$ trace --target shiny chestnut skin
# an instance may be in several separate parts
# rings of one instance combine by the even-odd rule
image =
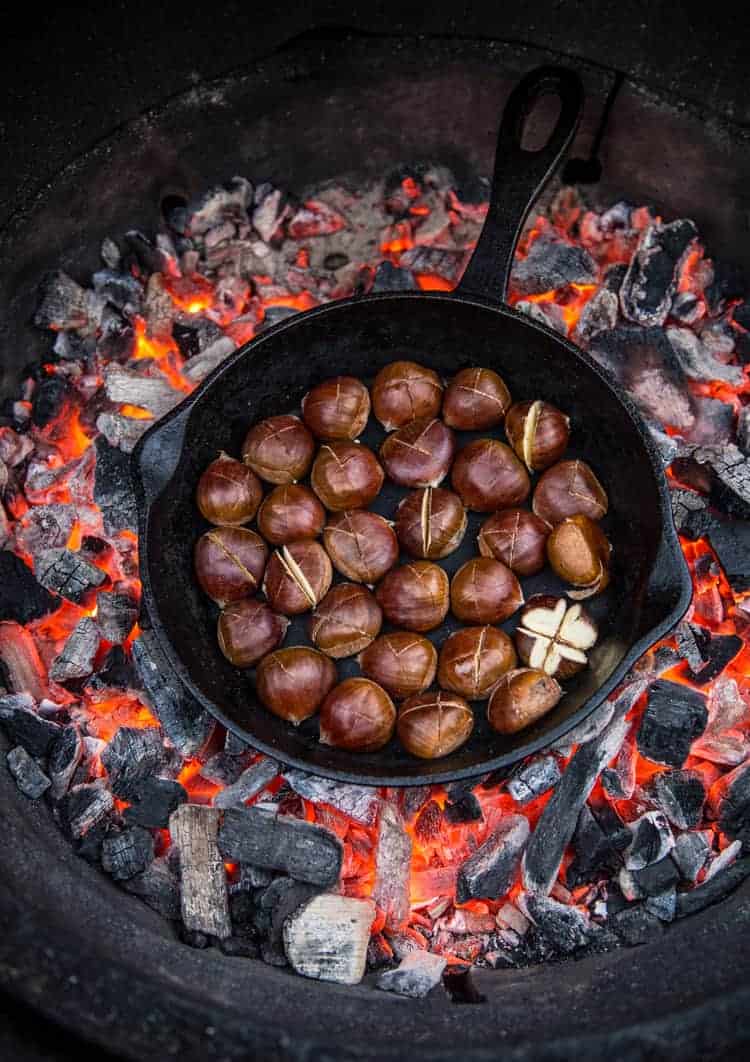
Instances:
[[[547,554],[551,567],[561,579],[578,587],[596,587],[597,591],[605,589],[609,582],[609,565],[611,546],[598,524],[581,513],[563,519],[552,531],[547,542]]]
[[[308,472],[314,456],[315,442],[312,435],[298,417],[290,415],[282,415],[264,419],[250,429],[243,444],[242,459],[261,479],[276,484],[290,483],[300,479]]]
[[[257,514],[257,526],[259,531],[268,542],[276,546],[288,544],[294,541],[317,537],[322,531],[325,523],[325,510],[312,490],[300,484],[286,484],[275,487],[264,499]]]
[[[343,681],[328,694],[322,706],[320,716],[320,742],[349,751],[375,751],[383,747],[390,739],[395,728],[396,709],[388,694],[378,685],[367,678],[351,678]]]
[[[468,623],[477,624],[499,623],[509,618],[523,603],[523,594],[517,578],[508,567],[501,562],[488,557],[474,557],[458,569],[451,582],[450,593],[451,610],[458,619]]]
[[[265,656],[258,665],[256,672],[256,689],[259,699],[269,711],[295,726],[314,715],[337,680],[336,667],[327,655],[307,647],[297,646],[278,650]]]
[[[242,462],[223,453],[205,469],[200,478],[196,493],[196,500],[199,510],[206,520],[215,525],[236,526],[246,524],[254,518],[262,499],[263,490],[260,480],[250,468]]]
[[[370,395],[363,383],[352,376],[338,376],[316,385],[302,400],[302,413],[305,424],[317,438],[326,441],[354,440],[364,431],[370,412]]]
[[[505,383],[499,375],[490,369],[474,367],[462,370],[451,380],[446,389],[443,404],[443,420],[451,427],[458,430],[485,430],[501,424],[511,403],[511,396]]]
[[[397,484],[408,487],[420,487],[437,486],[448,474],[455,450],[455,441],[453,433],[442,421],[434,418],[421,418],[410,422],[387,437],[380,448],[380,458],[389,477]]]
[[[516,667],[517,659],[512,639],[503,631],[491,626],[461,628],[449,636],[441,648],[439,656],[438,683],[441,688],[458,694],[470,700],[486,699],[503,674]]]
[[[445,557],[458,548],[465,534],[467,523],[466,511],[457,495],[445,489],[428,487],[411,493],[400,502],[397,512],[395,524],[396,534],[403,549],[413,557],[428,559],[437,559]]]
[[[332,579],[332,567],[328,555],[320,544],[311,540],[303,540],[283,546],[272,554],[267,566],[263,583],[263,591],[272,608],[287,615],[296,615],[310,610],[316,606],[328,592]]]
[[[372,502],[379,492],[384,482],[384,472],[373,452],[365,446],[350,442],[340,442],[322,445],[314,462],[311,474],[311,485],[323,505],[331,511],[364,508]]]
[[[511,670],[502,677],[493,692],[488,705],[487,714],[488,720],[493,729],[504,734],[514,734],[535,722],[555,707],[562,695],[562,690],[557,681],[542,671],[526,668]]]
[[[534,513],[554,526],[567,517],[581,513],[593,520],[600,520],[608,511],[608,501],[606,492],[588,464],[581,460],[567,460],[558,463],[547,469],[540,478],[534,492],[532,506]]]
[[[260,587],[268,556],[268,549],[262,538],[253,531],[243,527],[215,527],[204,533],[197,541],[194,553],[194,562],[197,579],[204,592],[221,606],[256,593]]]
[[[376,597],[387,620],[395,626],[420,633],[437,627],[445,619],[450,605],[448,577],[442,568],[433,563],[424,561],[415,561],[390,570],[376,589]]]
[[[422,636],[409,631],[398,631],[380,636],[360,654],[358,661],[363,674],[380,684],[392,696],[402,699],[427,689],[434,680],[437,667],[437,653],[431,642]]]
[[[290,621],[285,617],[273,612],[266,603],[253,598],[246,598],[227,605],[220,614],[217,626],[218,643],[223,655],[235,666],[241,668],[251,667],[260,659],[277,648],[282,643]]]
[[[505,563],[517,576],[530,576],[542,570],[546,562],[546,543],[552,527],[530,511],[518,508],[509,508],[491,515],[482,525],[477,540],[480,555],[490,557]]]
[[[382,624],[382,612],[373,594],[360,584],[342,583],[332,587],[313,612],[309,628],[310,637],[317,649],[336,659],[351,656],[366,648],[379,634]]]
[[[416,694],[401,704],[397,724],[397,733],[402,745],[412,754],[423,759],[435,759],[449,754],[463,745],[473,731],[474,719],[470,706],[461,696],[443,691]]]
[[[530,481],[526,469],[509,447],[497,439],[479,439],[467,444],[456,456],[451,475],[451,484],[466,508],[474,511],[489,512],[517,505],[524,501],[530,490]]]
[[[560,460],[568,445],[570,435],[569,418],[552,404],[538,400],[531,402],[523,402],[514,404],[507,413],[505,421],[505,431],[514,451],[530,471],[538,471],[546,468]]]
[[[400,360],[391,363],[378,373],[372,385],[372,404],[374,414],[385,430],[389,432],[402,427],[414,419],[436,417],[439,413],[443,395],[443,386],[435,371],[408,360]]]
[[[398,543],[392,527],[381,515],[364,510],[349,510],[331,515],[323,533],[323,542],[335,568],[348,579],[373,585],[377,582],[391,569],[398,559]]]

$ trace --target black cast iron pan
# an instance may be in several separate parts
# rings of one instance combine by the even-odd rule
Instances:
[[[470,777],[507,765],[557,739],[585,717],[610,693],[641,653],[676,623],[688,606],[692,587],[672,521],[667,487],[650,435],[631,403],[589,357],[560,336],[510,309],[503,301],[517,237],[531,204],[569,145],[582,109],[583,89],[573,72],[545,67],[525,77],[510,96],[500,129],[490,208],[477,248],[457,290],[449,294],[384,294],[351,299],[315,309],[267,331],[231,356],[184,402],[145,434],[133,455],[140,521],[140,564],[145,605],[156,634],[174,671],[199,701],[223,723],[254,746],[285,763],[332,778],[369,785],[416,785]],[[193,546],[205,527],[193,501],[199,474],[221,449],[238,455],[246,431],[257,419],[298,409],[303,395],[318,381],[339,374],[353,374],[366,382],[395,357],[407,357],[432,367],[445,378],[466,366],[489,366],[503,375],[515,400],[541,398],[554,402],[572,417],[571,454],[588,460],[607,489],[611,507],[604,526],[614,546],[614,567],[610,590],[589,602],[602,630],[589,667],[571,681],[560,704],[536,725],[510,738],[493,733],[485,720],[485,704],[476,704],[476,726],[470,741],[454,754],[435,761],[415,760],[394,741],[376,753],[352,754],[318,744],[315,719],[295,728],[268,713],[255,699],[252,673],[236,670],[222,657],[215,640],[216,607],[200,592],[192,573]],[[559,96],[560,113],[547,145],[534,153],[520,147],[526,115],[542,93]],[[479,514],[472,515],[463,547],[442,562],[449,575],[475,551]],[[525,594],[563,589],[549,572],[524,581]],[[372,507],[391,516],[404,490],[387,487]],[[307,643],[305,615],[291,625],[285,644]],[[372,419],[362,441],[376,449],[384,435]],[[451,620],[430,635],[438,647],[456,623]],[[356,673],[356,663],[343,661],[342,676]]]

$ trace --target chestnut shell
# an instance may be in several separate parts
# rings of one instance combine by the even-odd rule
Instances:
[[[474,718],[470,707],[464,698],[455,694],[438,691],[417,694],[406,700],[400,708],[397,725],[397,733],[402,744],[411,754],[424,759],[434,759],[450,754],[466,742],[473,730]]]
[[[437,652],[429,640],[418,634],[406,631],[396,631],[377,637],[360,655],[358,661],[363,674],[380,684],[394,697],[403,698],[424,690],[433,682],[437,667]]]
[[[544,568],[546,561],[546,543],[551,530],[551,526],[531,511],[518,508],[509,508],[491,515],[482,525],[477,540],[480,554],[500,561],[508,566],[518,576],[529,576],[537,573]]]
[[[364,649],[377,637],[382,625],[382,612],[373,594],[359,583],[341,583],[331,588],[316,608],[310,620],[310,638],[319,650],[336,659],[354,655]]]
[[[506,673],[500,680],[491,696],[487,711],[488,720],[493,729],[504,734],[513,734],[525,728],[544,716],[557,704],[562,695],[562,689],[555,679],[541,671],[525,668],[520,668]]]
[[[474,367],[462,370],[453,377],[445,391],[443,405],[443,420],[451,427],[458,430],[485,430],[501,424],[511,403],[511,396],[505,383],[499,375],[490,369]]]
[[[408,487],[420,487],[437,486],[448,474],[455,450],[455,439],[452,431],[441,420],[434,418],[420,418],[410,422],[387,437],[380,448],[380,456],[388,476],[397,484]]]
[[[386,431],[393,431],[416,419],[438,416],[443,396],[443,386],[436,372],[411,361],[398,360],[383,368],[376,376],[372,386],[372,403],[374,415]]]
[[[588,464],[581,460],[567,460],[558,463],[547,469],[540,478],[534,492],[532,506],[534,512],[553,526],[567,517],[581,513],[593,520],[600,520],[608,511],[608,501],[606,492]]]
[[[220,614],[217,625],[218,644],[224,656],[235,666],[241,668],[251,667],[264,656],[277,648],[283,641],[290,620],[272,611],[266,603],[252,598],[244,598],[226,606]]]
[[[308,471],[313,460],[315,445],[313,436],[298,417],[290,415],[281,415],[264,419],[250,429],[245,438],[242,450],[243,461],[263,480],[276,484],[290,483],[302,478]]]
[[[554,528],[547,541],[547,554],[550,565],[560,578],[576,587],[586,587],[596,585],[597,590],[604,590],[609,582],[610,543],[597,523],[585,515],[579,513],[564,519]]]
[[[441,688],[458,694],[470,700],[486,699],[502,675],[516,666],[517,658],[512,640],[505,632],[494,627],[485,625],[480,627],[467,627],[454,632],[444,642],[439,654],[438,683]]]
[[[364,431],[370,412],[370,396],[363,382],[351,376],[339,376],[327,380],[315,386],[302,400],[302,411],[305,424],[317,438],[327,441],[353,440]]]
[[[314,715],[337,679],[336,667],[326,655],[308,647],[297,646],[271,652],[261,660],[256,671],[256,689],[259,699],[269,711],[295,726]]]
[[[323,533],[324,544],[335,568],[348,579],[369,584],[375,584],[391,569],[398,559],[398,544],[395,533],[388,522],[380,515],[364,510],[347,510],[330,517]]]
[[[395,626],[412,631],[423,632],[439,626],[446,617],[449,607],[449,582],[446,573],[436,564],[425,561],[416,561],[391,569],[376,589],[376,597],[387,620]]]
[[[311,540],[303,540],[282,547],[273,553],[268,563],[263,584],[263,592],[274,609],[287,615],[295,615],[308,611],[316,606],[328,592],[332,579],[332,567],[328,555],[320,544]]]
[[[373,452],[364,445],[350,442],[339,442],[322,445],[311,470],[311,485],[323,505],[331,511],[364,508],[375,499],[384,482],[384,472]]]
[[[250,522],[256,514],[263,495],[261,482],[252,469],[242,462],[223,453],[209,464],[200,477],[196,493],[196,500],[199,510],[206,520],[215,525],[238,526]]]
[[[523,604],[523,594],[518,580],[509,568],[501,562],[488,557],[474,557],[458,569],[453,578],[450,589],[451,609],[456,618],[468,623],[477,624],[500,623],[509,618]]]
[[[265,539],[273,545],[278,546],[309,538],[315,538],[322,532],[325,522],[325,511],[312,489],[297,483],[277,486],[263,501],[257,515],[257,527]]]
[[[451,477],[452,486],[467,509],[480,512],[489,512],[521,504],[529,494],[530,484],[528,473],[509,446],[495,439],[478,439],[467,444],[458,454],[454,462]]]
[[[344,680],[329,693],[322,706],[320,716],[320,742],[349,751],[376,751],[389,742],[394,730],[396,717],[396,708],[384,689],[369,679],[356,677]]]
[[[516,454],[532,472],[547,468],[562,457],[568,445],[570,435],[569,418],[555,406],[547,402],[538,400],[533,402],[515,403],[508,412],[505,421],[506,434]]]
[[[204,592],[221,606],[256,593],[261,585],[268,555],[268,548],[262,538],[252,530],[242,527],[215,527],[204,533],[195,544],[194,562],[197,579]]]
[[[458,548],[465,534],[467,526],[467,514],[459,497],[451,491],[429,487],[410,493],[398,506],[395,524],[397,537],[404,550],[414,557],[434,560],[445,557]]]

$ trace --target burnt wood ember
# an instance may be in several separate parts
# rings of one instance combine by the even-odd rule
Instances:
[[[463,862],[459,870],[456,885],[456,899],[459,904],[475,898],[497,898],[507,893],[514,881],[524,847],[529,835],[528,819],[519,815],[509,815],[492,835],[470,856]]]
[[[706,795],[703,777],[700,772],[689,770],[671,770],[658,773],[653,780],[652,787],[653,797],[669,820],[680,829],[690,829],[698,825],[702,818]]]
[[[741,764],[718,781],[712,788],[709,794],[710,803],[718,821],[720,829],[731,838],[740,838],[745,849],[750,849],[750,764]]]
[[[597,335],[603,332],[607,332],[615,328],[617,322],[619,310],[619,301],[616,293],[604,287],[592,296],[583,309],[573,335],[575,341],[585,346]]]
[[[76,626],[65,644],[61,653],[55,658],[48,676],[56,682],[62,683],[83,678],[91,674],[93,670],[94,660],[99,646],[100,636],[96,622],[91,617],[83,617]]]
[[[249,766],[243,771],[235,782],[218,793],[214,801],[214,806],[223,809],[241,805],[259,794],[278,777],[280,769],[275,760],[264,757]]]
[[[140,438],[152,424],[152,420],[145,418],[133,418],[117,412],[103,412],[97,417],[96,424],[97,429],[111,446],[117,448],[127,454],[131,454]]]
[[[531,893],[521,895],[521,906],[534,925],[535,936],[559,955],[568,955],[582,947],[589,941],[590,924],[587,918],[578,908],[557,901],[548,897]]]
[[[69,384],[64,378],[57,376],[50,376],[40,380],[35,389],[32,403],[31,418],[33,424],[38,427],[44,427],[58,415],[62,410],[69,393]]]
[[[684,518],[679,529],[690,539],[704,537],[708,538],[731,587],[738,595],[750,589],[750,522],[742,520],[726,520],[704,511],[694,511]]]
[[[14,548],[18,548],[34,558],[45,549],[63,547],[67,543],[76,520],[76,511],[71,505],[55,504],[34,506],[16,525],[14,536]]]
[[[36,575],[43,587],[75,603],[79,603],[89,591],[101,585],[106,580],[106,574],[80,554],[66,548],[44,550],[37,559]]]
[[[129,592],[101,592],[97,598],[97,609],[96,622],[101,638],[115,645],[120,645],[127,637],[138,618],[139,608],[136,598]]]
[[[58,738],[62,729],[58,724],[40,717],[34,710],[36,706],[33,696],[22,693],[0,696],[0,723],[12,742],[21,746],[32,756],[41,758],[46,756],[53,744]]]
[[[573,887],[581,882],[589,880],[598,871],[605,868],[614,872],[621,863],[621,858],[611,839],[600,826],[587,804],[584,804],[579,815],[572,841],[574,853],[574,858],[567,870],[566,879],[569,887]]]
[[[646,813],[629,825],[632,839],[625,853],[625,867],[631,871],[640,870],[663,859],[674,848],[674,837],[668,821],[663,813],[656,811]]]
[[[129,825],[135,825],[157,829],[167,828],[172,811],[188,800],[187,793],[182,785],[175,780],[150,776],[138,789],[137,796],[123,812],[124,821]]]
[[[51,785],[50,780],[38,764],[20,744],[9,751],[6,758],[9,770],[13,777],[19,790],[28,798],[34,800],[39,798]]]
[[[127,369],[117,364],[110,364],[105,371],[105,388],[107,396],[114,403],[131,405],[146,409],[156,418],[162,417],[174,407],[184,396],[182,392],[176,390],[162,377],[146,376],[141,373]]]
[[[187,929],[222,939],[231,936],[225,870],[217,843],[220,814],[218,810],[201,805],[183,804],[171,814],[169,826],[171,837],[179,854],[181,885],[181,909],[182,921]]]
[[[737,446],[731,443],[727,445],[702,445],[689,448],[692,459],[700,464],[709,466],[714,475],[714,482],[711,494],[714,503],[722,512],[742,520],[750,520],[750,461]]]
[[[629,871],[630,877],[638,896],[656,897],[661,895],[680,880],[680,871],[670,855],[640,869]]]
[[[104,518],[105,533],[112,534],[120,530],[135,528],[137,524],[137,511],[132,485],[129,456],[112,445],[101,435],[95,442],[96,456],[96,471],[94,485],[94,500],[101,510]]]
[[[410,910],[410,881],[412,844],[404,826],[404,822],[396,806],[390,802],[382,801],[379,817],[375,859],[375,879],[371,896],[380,910],[384,912],[388,928],[398,928],[408,921]]]
[[[657,917],[660,921],[669,923],[673,921],[675,917],[677,908],[677,889],[673,884],[663,892],[653,896],[648,896],[644,901],[644,906],[646,910]]]
[[[561,777],[561,773],[557,759],[552,755],[537,757],[523,764],[514,773],[507,785],[507,790],[517,803],[524,805],[535,799],[555,786]]]
[[[679,654],[688,664],[693,674],[698,672],[709,662],[708,649],[711,639],[711,632],[698,625],[683,621],[676,629],[675,636]]]
[[[670,499],[675,525],[678,531],[685,533],[690,537],[699,537],[698,534],[693,534],[688,530],[693,519],[699,514],[703,514],[708,504],[708,500],[696,492],[687,490],[671,490]]]
[[[338,881],[343,855],[341,843],[335,835],[317,825],[257,808],[230,808],[225,811],[218,837],[219,848],[223,857],[228,860],[283,871],[298,880],[325,887]]]
[[[73,786],[58,804],[58,808],[62,824],[72,838],[79,839],[109,818],[114,809],[114,801],[112,793],[101,780],[88,784]]]
[[[432,791],[431,786],[419,786],[417,787],[407,787],[401,790],[399,797],[404,818],[408,821],[414,818],[424,805],[430,798]]]
[[[116,880],[126,880],[144,871],[154,859],[154,842],[151,832],[139,826],[136,826],[104,839],[102,845],[102,868]]]
[[[101,761],[108,774],[110,787],[115,795],[125,800],[137,799],[140,787],[158,768],[162,764],[164,757],[161,733],[157,728],[138,729],[130,727],[120,727],[101,755]]]
[[[2,621],[0,625],[0,674],[11,693],[27,693],[39,701],[45,696],[47,687],[47,673],[33,637],[27,629],[12,621]]]
[[[630,799],[634,793],[636,782],[637,759],[638,755],[635,743],[631,736],[632,729],[622,746],[613,764],[602,771],[601,780],[605,793],[614,799]]]
[[[295,912],[286,922],[283,929],[284,950],[290,964],[296,972],[308,977],[344,984],[358,984],[364,974],[371,926],[376,913],[374,901],[328,894],[323,894],[310,900]]]
[[[409,269],[414,273],[427,273],[434,274],[453,284],[457,283],[468,257],[466,252],[426,246],[417,246],[403,253],[400,259],[401,265]]]
[[[683,219],[664,225],[655,222],[645,230],[622,283],[620,290],[620,305],[625,318],[646,326],[662,325],[667,318],[676,289],[679,271],[697,235],[696,225],[691,220]]]
[[[551,747],[556,751],[560,751],[562,755],[569,755],[574,746],[586,744],[598,737],[610,722],[613,716],[615,708],[614,702],[608,700],[598,707],[589,717],[585,719]]]
[[[78,728],[72,724],[61,729],[50,746],[48,762],[48,771],[51,781],[53,798],[59,800],[67,790],[83,757],[83,742]]]
[[[376,790],[361,786],[345,784],[315,776],[294,769],[284,771],[284,777],[291,788],[300,796],[317,803],[327,803],[363,825],[373,825],[379,810],[379,799]]]
[[[666,334],[678,363],[686,377],[705,382],[720,380],[737,387],[743,381],[743,373],[741,367],[723,363],[713,356],[704,346],[700,338],[690,328],[666,328]]]
[[[695,882],[700,872],[709,860],[711,853],[711,847],[707,835],[703,832],[689,832],[680,835],[677,839],[672,857],[678,866],[684,881]]]
[[[376,271],[371,291],[374,293],[394,291],[410,291],[417,290],[418,285],[411,271],[397,267],[385,260]]]
[[[593,284],[597,278],[597,270],[595,262],[584,248],[542,235],[536,238],[530,248],[526,257],[515,262],[511,276],[511,287],[521,295],[539,294],[551,290],[561,288],[570,283],[583,284]]]
[[[744,406],[738,414],[736,435],[738,447],[745,456],[750,456],[750,406]]]
[[[416,950],[405,956],[396,969],[386,971],[380,974],[376,982],[377,988],[412,998],[424,998],[440,983],[447,964],[446,958],[428,951]]]
[[[693,889],[678,894],[677,901],[676,917],[681,918],[704,909],[709,906],[722,900],[750,875],[750,856],[739,860],[716,875]]]
[[[236,755],[222,751],[208,759],[201,769],[200,773],[203,778],[222,786],[231,786],[237,781],[248,766],[248,753],[243,753]]]
[[[92,334],[100,321],[105,303],[105,299],[82,287],[64,272],[58,270],[47,274],[39,288],[40,299],[34,317],[34,324],[41,328],[48,328],[57,331],[75,330],[82,334]]]
[[[261,956],[265,962],[284,967],[287,963],[283,945],[283,932],[285,922],[305,903],[320,893],[319,887],[287,877],[279,877],[274,880],[260,893],[252,919],[253,927],[261,936]]]
[[[87,689],[100,690],[115,687],[126,689],[140,690],[141,683],[133,665],[131,657],[125,653],[122,646],[115,645],[108,651],[96,673],[88,680]]]
[[[164,917],[173,920],[179,919],[181,912],[179,883],[166,858],[155,858],[142,872],[134,875],[121,883],[123,888],[142,899],[146,904]]]
[[[483,814],[481,805],[475,795],[470,790],[451,787],[448,801],[443,809],[443,817],[445,822],[454,825],[463,823],[483,821]]]
[[[704,695],[684,685],[661,679],[655,682],[649,690],[647,704],[637,735],[638,748],[642,755],[655,762],[674,767],[682,767],[689,753],[692,742],[702,734],[707,725],[708,715]]]

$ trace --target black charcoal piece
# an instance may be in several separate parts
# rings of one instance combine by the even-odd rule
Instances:
[[[577,342],[583,345],[587,344],[596,335],[612,329],[616,326],[619,310],[619,301],[616,293],[602,286],[586,304],[580,316],[574,332],[574,337]]]
[[[181,804],[187,801],[187,794],[183,786],[175,780],[150,776],[138,787],[137,794],[130,806],[124,810],[123,817],[126,823],[155,829],[168,827],[170,814]]]
[[[642,869],[628,871],[640,895],[647,896],[656,896],[673,886],[680,880],[680,871],[670,855]]]
[[[679,894],[677,900],[676,918],[680,918],[700,911],[713,904],[722,900],[750,875],[750,855],[737,861],[718,873],[713,877],[692,889]]]
[[[730,837],[742,839],[745,848],[750,847],[750,764],[742,764],[724,777],[720,795],[717,802],[718,820],[720,829]]]
[[[656,774],[653,780],[652,791],[655,800],[671,822],[680,829],[689,829],[698,825],[701,820],[706,796],[703,777],[700,772],[689,770],[671,770]]]
[[[584,914],[576,907],[561,903],[548,897],[528,893],[519,898],[522,907],[534,924],[534,935],[540,938],[559,955],[569,955],[586,944],[590,934],[590,923]]]
[[[97,671],[87,682],[87,687],[95,690],[116,687],[122,690],[129,689],[140,690],[141,683],[129,655],[123,650],[122,646],[116,645],[109,650]]]
[[[219,848],[224,859],[282,871],[299,880],[322,886],[329,886],[338,881],[342,860],[342,846],[337,837],[325,829],[310,823],[288,817],[282,817],[260,808],[227,808],[218,835]]]
[[[647,705],[637,735],[637,744],[642,755],[655,762],[675,767],[681,767],[689,754],[692,742],[703,733],[706,727],[708,715],[704,696],[687,686],[661,679],[655,682],[649,689]]]
[[[625,865],[628,870],[639,870],[663,859],[674,846],[674,837],[666,816],[661,811],[649,811],[629,825],[632,839],[625,853]]]
[[[736,445],[719,438],[718,445],[697,445],[690,448],[690,455],[694,461],[709,467],[713,474],[711,497],[712,504],[723,513],[744,520],[750,519],[750,461]]]
[[[694,882],[710,857],[711,853],[711,847],[704,832],[689,832],[680,835],[676,840],[672,856],[681,873],[683,881]]]
[[[247,752],[236,755],[222,751],[208,759],[201,768],[200,775],[205,779],[221,786],[231,786],[238,780],[248,765],[249,756]]]
[[[135,826],[108,837],[102,843],[102,868],[116,880],[126,880],[144,871],[154,858],[154,842],[151,833],[142,827]]]
[[[663,925],[657,916],[646,909],[644,905],[640,904],[621,910],[610,919],[612,927],[625,943],[632,946],[645,944],[656,938],[663,930]]]
[[[379,807],[379,800],[377,790],[373,788],[336,782],[293,769],[288,769],[283,773],[288,784],[298,795],[317,803],[327,803],[364,825],[372,825],[375,821]]]
[[[750,522],[743,520],[724,520],[705,511],[692,512],[683,522],[681,530],[689,538],[707,537],[732,588],[738,595],[750,589]]]
[[[126,639],[137,619],[139,614],[139,608],[137,600],[129,593],[105,592],[98,594],[96,622],[102,638],[114,645],[119,645]]]
[[[230,892],[229,901],[229,912],[231,921],[234,926],[248,926],[253,922],[256,911],[255,889],[247,891]],[[270,881],[265,883],[270,885]]]
[[[561,288],[571,283],[582,284],[591,284],[596,281],[598,273],[595,262],[584,248],[566,243],[541,235],[532,244],[526,257],[514,262],[510,286],[521,295],[537,294]]]
[[[436,954],[421,950],[415,950],[405,957],[396,969],[386,971],[380,974],[376,982],[378,988],[412,998],[423,998],[439,984],[447,963],[445,958]]]
[[[143,298],[143,287],[132,274],[120,272],[114,269],[105,269],[98,271],[92,275],[92,283],[95,291],[107,299],[109,304],[120,309],[127,309],[129,315],[140,312]]]
[[[54,375],[44,377],[36,384],[32,403],[31,420],[36,427],[44,427],[61,412],[69,394],[70,386],[65,377]]]
[[[298,881],[288,877],[279,877],[260,893],[257,900],[253,924],[256,931],[263,935],[266,944],[270,946],[274,959],[283,958],[283,925],[297,910],[320,892],[319,887],[308,883]]]
[[[373,293],[393,291],[408,291],[417,290],[418,286],[413,274],[410,270],[398,268],[387,261],[383,261],[376,271],[372,289]]]
[[[711,640],[711,632],[696,624],[685,622],[679,624],[675,632],[678,653],[688,664],[693,673],[698,672],[708,661],[708,647]]]
[[[51,786],[50,780],[38,764],[20,744],[9,751],[6,757],[8,768],[14,779],[19,790],[29,799],[36,800]]]
[[[438,275],[450,283],[457,282],[467,256],[466,252],[425,246],[417,246],[408,250],[400,256],[400,264],[416,274],[427,273]]]
[[[690,490],[672,489],[670,493],[670,499],[673,516],[677,530],[684,533],[689,537],[700,537],[690,530],[696,519],[703,515],[708,505],[708,499],[702,495]]]
[[[652,896],[645,897],[644,904],[645,909],[657,917],[660,921],[668,923],[673,921],[676,915],[677,903],[677,893],[675,885],[672,885],[663,892]]]
[[[532,801],[555,786],[561,777],[561,771],[556,757],[552,755],[542,755],[522,764],[508,782],[507,789],[516,802],[522,805]]]
[[[86,325],[88,318],[86,310],[86,291],[66,273],[58,270],[45,275],[39,286],[39,301],[34,316],[34,323],[37,327],[53,329],[59,331],[77,329]]]
[[[150,907],[166,918],[176,921],[180,916],[179,883],[166,858],[160,857],[152,861],[142,872],[138,873],[121,883],[127,891],[139,897]]]
[[[83,757],[83,744],[80,733],[77,727],[73,725],[63,727],[49,749],[48,770],[52,787],[52,796],[56,799],[60,799],[67,790]]]
[[[266,756],[246,768],[235,782],[217,794],[214,800],[214,806],[223,809],[241,805],[259,794],[278,777],[280,768],[277,762]]]
[[[59,601],[42,586],[30,569],[16,554],[8,550],[0,550],[0,616],[5,620],[11,620],[24,624],[49,613],[59,606]]]
[[[79,621],[67,640],[60,654],[55,658],[49,672],[50,678],[57,682],[62,683],[83,678],[91,674],[100,640],[100,635],[96,622],[90,617],[86,616]]]
[[[122,530],[132,529],[137,526],[137,511],[132,487],[131,464],[129,455],[109,444],[104,436],[100,436],[96,441],[96,467],[94,491],[94,500],[102,511],[105,531],[109,534]]]
[[[697,234],[696,226],[691,220],[683,219],[664,225],[655,221],[643,234],[635,254],[632,258],[620,290],[620,306],[625,317],[639,324],[651,326],[663,324],[668,315],[675,291],[680,268]]]
[[[459,869],[456,886],[457,903],[465,903],[471,899],[480,898],[496,899],[506,894],[513,884],[519,867],[521,856],[529,835],[528,819],[520,815],[509,815],[488,839],[470,856],[463,863]]]
[[[743,643],[741,639],[735,635],[714,635],[710,638],[707,648],[707,659],[701,667],[697,670],[691,668],[689,675],[690,680],[698,685],[706,685],[718,676],[742,649]]]
[[[124,800],[137,799],[140,787],[162,764],[164,757],[164,751],[160,729],[150,727],[141,729],[129,727],[121,727],[117,732],[101,754],[101,762],[107,771],[112,792]]]
[[[40,583],[49,590],[62,596],[75,603],[80,602],[86,593],[102,584],[106,578],[106,573],[94,565],[79,553],[65,548],[44,550],[37,558],[36,572]]]
[[[621,857],[613,842],[594,816],[588,805],[584,804],[580,813],[573,837],[574,858],[567,871],[567,883],[570,888],[578,884],[590,881],[593,875],[602,868],[617,870],[621,864]]]
[[[376,933],[371,938],[368,944],[367,953],[367,967],[368,971],[376,971],[392,967],[393,963],[393,951],[382,933]]]
[[[92,783],[73,786],[58,804],[62,823],[73,839],[80,839],[93,828],[104,823],[114,809],[114,801],[112,793],[101,780]]]
[[[742,368],[724,363],[715,358],[703,345],[700,338],[689,328],[666,328],[666,335],[684,374],[691,379],[707,382],[714,380],[721,380],[733,386],[739,386],[743,378]]]
[[[43,757],[47,755],[53,743],[59,736],[61,728],[58,724],[42,718],[35,712],[36,703],[28,693],[0,695],[0,724],[14,744],[20,745],[33,757]]]
[[[483,821],[483,814],[481,806],[477,798],[471,791],[464,789],[456,792],[455,796],[449,799],[443,810],[443,816],[446,823],[455,824]]]

